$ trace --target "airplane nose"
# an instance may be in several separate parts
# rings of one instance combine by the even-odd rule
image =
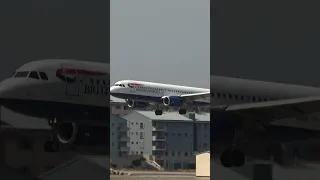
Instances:
[[[115,86],[111,86],[113,87],[110,87],[110,93],[114,93],[116,91],[116,87]]]
[[[12,98],[13,92],[15,88],[14,84],[11,83],[7,80],[5,80],[0,83],[0,104],[2,104],[9,99]]]

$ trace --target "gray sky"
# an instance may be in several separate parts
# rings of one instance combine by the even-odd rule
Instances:
[[[211,74],[255,79],[309,85],[320,86],[320,60],[320,55],[319,51],[320,47],[320,27],[317,22],[320,12],[316,3],[317,2],[299,3],[291,1],[289,7],[287,2],[283,1],[270,1],[266,0],[258,1],[241,1],[227,0],[219,1],[212,0],[212,21],[211,36],[212,40],[211,49]]]
[[[94,3],[89,3],[85,0],[35,0],[31,1],[27,0],[20,0],[16,1],[6,0],[0,1],[0,20],[1,24],[0,33],[0,50],[1,48],[0,59],[1,68],[0,75],[0,80],[10,76],[15,69],[27,62],[40,59],[53,58],[70,58],[80,60],[104,62],[109,62],[109,25],[108,18],[109,14],[108,9],[109,1],[98,1]]]
[[[191,86],[209,88],[210,62],[210,11],[209,0],[111,0],[111,57],[111,83],[121,80],[126,79],[142,80],[156,82]]]

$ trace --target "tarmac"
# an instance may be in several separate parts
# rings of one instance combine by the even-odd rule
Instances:
[[[218,180],[257,180],[255,179],[264,180],[283,180],[287,179],[296,180],[320,180],[320,164],[311,162],[300,162],[298,165],[282,166],[274,164],[264,161],[266,162],[252,162],[242,167],[238,168],[223,168],[220,164],[215,162],[211,162],[211,176]],[[116,180],[126,179],[135,180],[142,179],[147,180],[156,179],[163,180],[161,179],[170,180],[181,180],[185,179],[190,180],[209,180],[211,177],[195,177],[195,172],[164,172],[142,171],[130,171],[127,173],[131,173],[131,176],[126,175],[122,176],[112,176],[109,178]],[[254,171],[254,164],[260,164],[256,167],[255,165],[256,171]]]

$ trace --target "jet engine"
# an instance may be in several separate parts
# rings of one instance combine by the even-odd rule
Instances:
[[[69,143],[73,143],[75,141],[78,131],[78,126],[74,123],[64,123],[57,125],[56,129],[57,137],[60,142],[65,144]]]
[[[174,96],[168,97],[170,96],[164,96],[163,98],[162,96],[163,104],[166,106],[181,106],[183,104],[183,100],[179,97],[178,96]]]
[[[133,108],[145,108],[149,106],[149,103],[145,102],[131,100],[127,99],[129,100],[126,100],[126,103],[128,107]]]

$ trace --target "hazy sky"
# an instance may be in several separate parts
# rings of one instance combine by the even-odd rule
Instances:
[[[319,51],[320,47],[320,27],[318,21],[320,14],[316,2],[301,3],[297,1],[290,1],[289,6],[287,1],[271,1],[267,0],[253,1],[246,0],[242,1],[228,0],[212,0],[212,14],[211,18],[212,22],[211,35],[212,40],[211,49],[211,73],[214,74],[265,80],[308,85],[320,86],[320,60],[320,55]]]
[[[16,1],[6,0],[0,1],[0,20],[1,24],[0,33],[0,60],[1,65],[0,80],[10,76],[15,69],[27,62],[40,59],[53,58],[70,58],[80,60],[105,62],[109,62],[109,23],[108,19],[109,13],[109,5],[108,1],[97,1],[93,3],[89,3],[85,0],[20,0]]]
[[[148,81],[209,88],[210,62],[210,11],[209,0],[111,0],[111,57],[111,83],[125,79],[143,80]]]

